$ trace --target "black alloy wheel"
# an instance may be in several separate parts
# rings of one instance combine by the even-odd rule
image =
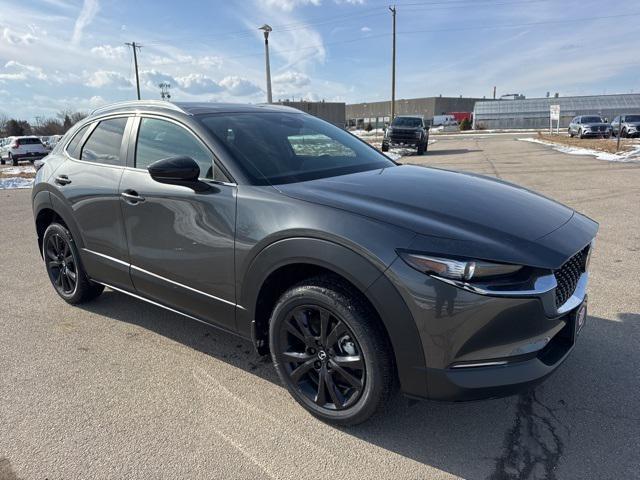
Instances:
[[[62,224],[52,223],[45,231],[42,240],[42,253],[49,278],[57,293],[67,302],[71,304],[79,304],[90,300],[100,295],[104,289],[104,287],[89,280],[83,268],[81,260],[71,234]]]
[[[332,274],[327,274],[305,280],[284,292],[274,307],[269,326],[269,345],[275,368],[282,382],[295,400],[312,414],[324,421],[339,425],[355,425],[368,419],[383,407],[395,392],[397,384],[393,352],[389,339],[381,321],[361,292]]]
[[[291,384],[311,401],[321,408],[332,410],[342,410],[354,404],[360,397],[366,381],[366,366],[357,340],[344,321],[326,309],[315,305],[305,305],[294,308],[288,316],[285,328],[281,330],[280,344],[283,349],[280,354]]]
[[[73,294],[77,286],[77,264],[68,241],[56,232],[55,234],[49,236],[44,247],[45,260],[47,263],[47,270],[54,286],[62,295],[69,296]]]

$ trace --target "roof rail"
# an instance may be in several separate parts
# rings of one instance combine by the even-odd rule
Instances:
[[[131,100],[129,101],[124,101],[112,103],[93,110],[89,116],[93,116],[99,114],[109,112],[109,111],[127,107],[156,107],[174,110],[189,115],[191,114],[172,102],[157,100]]]

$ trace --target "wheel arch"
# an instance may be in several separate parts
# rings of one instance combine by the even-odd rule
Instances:
[[[33,203],[34,217],[38,244],[40,253],[42,256],[42,239],[45,231],[48,226],[55,221],[61,223],[70,231],[77,246],[80,248],[84,245],[80,231],[71,213],[61,200],[54,195],[44,189],[33,196]]]
[[[238,331],[250,335],[258,352],[264,354],[268,353],[268,327],[271,313],[278,298],[288,288],[305,278],[309,278],[321,273],[329,273],[339,276],[359,291],[380,319],[391,343],[402,390],[408,392],[425,388],[423,378],[418,379],[419,385],[410,386],[416,381],[415,370],[425,366],[425,357],[416,323],[400,294],[380,269],[362,255],[346,247],[330,241],[312,238],[292,238],[275,242],[264,249],[254,258],[243,277],[241,293],[238,297],[242,308],[238,310]],[[376,294],[368,290],[375,282]]]

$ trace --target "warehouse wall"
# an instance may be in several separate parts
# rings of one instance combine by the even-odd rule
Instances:
[[[550,119],[549,105],[560,105],[560,129],[567,128],[572,118],[579,115],[599,115],[611,121],[615,116],[622,114],[640,114],[640,94],[620,94],[618,95],[608,95],[552,98],[541,98],[518,100],[480,101],[476,103],[474,111],[474,128],[497,129],[511,129],[528,128],[543,129],[549,127]]]
[[[396,99],[396,115],[422,115],[426,120],[430,121],[434,115],[439,115],[450,112],[472,112],[475,104],[480,99],[472,98],[448,97],[424,97],[426,98],[406,99]],[[391,101],[385,101],[383,102],[375,102],[352,104],[346,106],[346,116],[348,120],[382,117],[390,117]]]
[[[346,119],[345,115],[346,109],[345,103],[335,102],[307,102],[301,101],[297,102],[289,101],[280,101],[279,104],[295,108],[304,112],[322,119],[331,123],[341,128],[344,128],[346,123]]]

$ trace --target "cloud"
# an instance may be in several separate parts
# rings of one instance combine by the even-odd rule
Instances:
[[[273,77],[273,84],[279,84],[291,87],[302,87],[307,85],[311,82],[309,76],[303,73],[295,71],[287,71],[283,73]]]
[[[362,32],[366,32],[364,33],[371,32],[372,30],[371,28],[367,26],[363,26],[360,30]]]
[[[321,4],[321,0],[261,0],[261,2],[265,7],[270,8],[277,8],[284,11],[291,11],[295,8],[301,6],[311,5],[318,6]]]
[[[132,84],[130,80],[118,72],[111,71],[99,70],[92,73],[86,81],[86,85],[95,88],[111,87],[124,88],[130,88]]]
[[[75,23],[73,32],[72,41],[73,44],[77,44],[82,37],[83,31],[93,20],[99,9],[99,5],[98,0],[85,0]]]
[[[227,76],[221,82],[220,80],[220,85],[224,87],[228,93],[234,96],[247,96],[261,92],[261,89],[254,83],[247,79],[237,76]]]
[[[0,73],[0,80],[25,80],[30,79],[47,80],[47,76],[40,67],[23,64],[13,60],[11,60],[6,63],[4,67],[7,72],[3,73]]]
[[[124,58],[127,49],[123,46],[114,46],[106,44],[107,45],[96,46],[91,49],[91,53],[105,59],[109,59],[111,60]]]
[[[212,79],[202,74],[194,74],[182,77],[179,77],[175,79],[180,89],[188,93],[196,95],[217,93],[223,91],[225,87],[223,87]]]
[[[11,30],[6,26],[2,31],[2,38],[8,43],[14,45],[29,45],[33,43],[37,40],[36,36],[29,32],[22,34],[17,33]]]

